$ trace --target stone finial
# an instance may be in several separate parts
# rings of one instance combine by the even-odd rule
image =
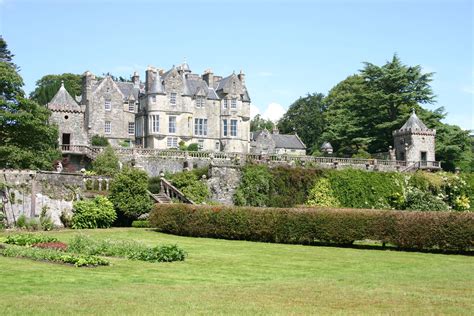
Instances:
[[[64,88],[64,80],[61,80],[61,88]]]

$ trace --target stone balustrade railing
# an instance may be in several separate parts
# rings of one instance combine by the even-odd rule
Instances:
[[[249,154],[226,152],[183,151],[170,149],[129,148],[119,147],[113,147],[118,156],[129,158],[148,157],[154,157],[176,159],[207,159],[215,161],[234,161],[240,164],[248,162],[267,163],[312,163],[324,165],[345,166],[363,166],[375,168],[379,167],[389,169],[405,171],[412,168],[419,169],[441,169],[440,162],[433,161],[417,162],[397,161],[393,160],[373,159],[346,158],[330,157],[299,156],[293,155],[278,155],[274,154],[270,155]],[[93,159],[105,148],[83,145],[61,145],[63,153],[68,153],[83,154]]]

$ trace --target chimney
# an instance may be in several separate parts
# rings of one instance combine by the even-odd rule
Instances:
[[[153,83],[157,78],[157,69],[149,65],[146,71],[146,79],[145,90],[147,94],[151,89],[151,87]]]
[[[132,81],[134,85],[134,88],[140,88],[140,78],[138,72],[135,71],[132,77]]]
[[[242,71],[241,69],[240,72],[238,75],[238,79],[241,81],[242,85],[245,85],[245,75]]]
[[[207,69],[202,76],[202,79],[206,82],[208,86],[212,88],[213,87],[214,77],[211,69]]]
[[[272,134],[277,135],[279,134],[279,130],[275,124],[273,128]]]

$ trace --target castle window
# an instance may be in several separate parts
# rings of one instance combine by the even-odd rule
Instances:
[[[104,103],[104,107],[106,111],[110,111],[111,109],[111,99],[105,99]]]
[[[159,133],[159,115],[150,115],[149,118],[150,129],[151,133]]]
[[[231,120],[231,135],[232,137],[236,137],[237,135],[237,120]]]
[[[177,148],[178,146],[178,138],[176,137],[167,137],[167,147],[170,148]]]
[[[194,128],[195,126],[194,135],[206,136],[207,134],[207,124],[208,120],[207,119],[197,118],[195,120]]]
[[[197,96],[195,101],[196,103],[196,107],[201,108],[205,106],[205,98],[202,96]]]
[[[175,93],[171,93],[170,96],[170,104],[172,105],[176,105],[176,100],[177,94]]]
[[[215,145],[215,150],[218,151],[220,150],[220,142],[216,142]]]
[[[223,122],[223,135],[224,137],[228,136],[228,128],[227,119],[224,119]]]
[[[111,134],[111,122],[109,121],[105,121],[104,130],[105,134]]]
[[[224,109],[227,109],[228,107],[228,99],[224,99],[223,101],[223,105]]]
[[[134,135],[135,133],[135,122],[129,122],[128,125],[128,134],[130,135]]]
[[[199,140],[198,141],[198,150],[201,150],[199,151],[203,150],[204,146],[204,141],[205,140],[201,139]]]
[[[134,112],[135,110],[135,103],[134,101],[130,101],[129,100],[128,109],[130,112]]]
[[[169,119],[169,133],[174,133],[172,134],[176,133],[176,116],[170,116]]]
[[[237,100],[236,98],[232,98],[231,101],[231,107],[232,109],[236,109],[237,107]]]

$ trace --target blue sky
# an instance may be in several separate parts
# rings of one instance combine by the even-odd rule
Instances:
[[[315,92],[325,93],[340,81],[362,68],[362,62],[366,61],[381,65],[396,53],[406,65],[422,65],[426,72],[436,72],[432,86],[437,97],[437,104],[427,106],[432,109],[443,105],[448,113],[446,122],[459,125],[465,129],[474,129],[473,106],[474,89],[473,82],[473,8],[471,0],[421,1],[396,0],[386,1],[365,0],[305,1],[210,1],[124,1],[86,0],[82,1],[0,0],[0,31],[15,56],[15,62],[20,66],[27,93],[34,89],[35,81],[44,75],[68,72],[79,73],[89,70],[96,74],[111,73],[128,77],[136,69],[143,78],[147,64],[166,69],[182,62],[185,56],[193,72],[200,74],[210,67],[216,75],[226,75],[243,70],[255,110],[274,120],[300,96]]]

